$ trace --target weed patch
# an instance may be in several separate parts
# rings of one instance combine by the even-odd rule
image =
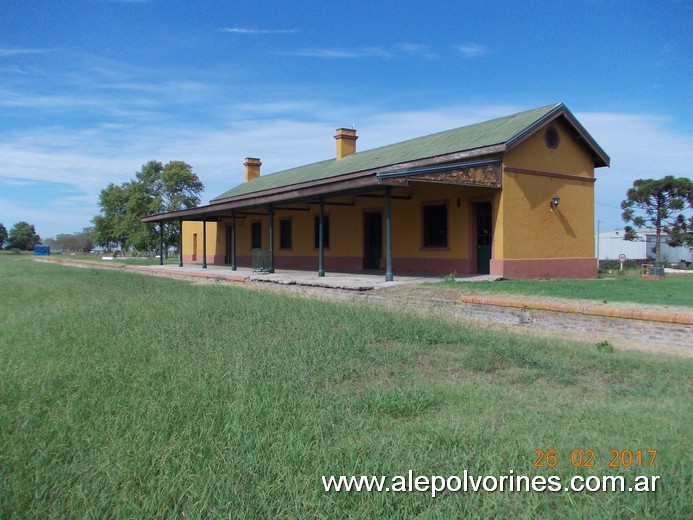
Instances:
[[[690,446],[691,361],[616,352],[606,355],[591,345],[526,338],[375,307],[307,300],[227,286],[201,285],[119,271],[80,269],[31,262],[26,256],[0,255],[3,295],[0,310],[0,517],[193,518],[285,518],[289,517],[592,518],[685,518],[689,507]],[[655,495],[632,493],[444,493],[432,500],[426,493],[326,493],[320,484],[322,475],[399,475],[411,470],[420,475],[507,475],[511,468],[516,474],[573,476],[577,470],[570,467],[534,468],[534,450],[551,448],[568,455],[575,449],[592,449],[603,465],[611,449],[658,449],[656,468],[598,468],[598,474],[661,474],[662,486]]]

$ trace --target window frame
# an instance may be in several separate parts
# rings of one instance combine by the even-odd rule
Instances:
[[[449,220],[449,200],[442,201],[428,201],[421,204],[421,248],[427,250],[449,250],[450,246]],[[442,241],[436,240],[434,235],[440,233],[434,233],[431,228],[435,223],[428,221],[431,217],[428,212],[433,208],[439,208],[443,210],[439,215],[444,217],[444,235]]]
[[[293,232],[292,218],[288,217],[279,219],[279,250],[293,250]],[[286,235],[286,225],[288,225],[288,245],[285,243]]]

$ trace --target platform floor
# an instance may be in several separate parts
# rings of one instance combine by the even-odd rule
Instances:
[[[394,281],[385,282],[385,274],[381,272],[339,272],[329,271],[322,277],[318,276],[317,271],[301,270],[278,269],[273,273],[254,272],[251,267],[238,267],[235,272],[228,266],[210,265],[204,270],[200,264],[191,264],[180,267],[174,264],[167,264],[162,266],[138,266],[138,269],[155,271],[163,274],[174,275],[224,279],[236,281],[250,281],[265,282],[289,285],[299,285],[364,291],[407,283],[433,282],[441,280],[445,277],[438,275],[394,275]],[[490,281],[499,279],[499,277],[487,275],[473,275],[471,276],[457,276],[456,281]]]

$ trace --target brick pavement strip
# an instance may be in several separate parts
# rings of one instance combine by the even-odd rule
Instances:
[[[552,301],[540,301],[494,296],[474,294],[476,295],[464,295],[460,297],[460,301],[466,303],[501,306],[570,313],[575,313],[588,315],[641,320],[693,325],[693,313],[671,312],[656,310],[647,310],[627,309],[615,307],[607,307],[596,304],[582,303],[575,303],[567,300],[562,302]]]
[[[439,288],[434,286],[413,285],[396,287],[372,292],[362,296],[395,307],[404,307],[420,311],[481,323],[487,326],[497,325],[522,334],[527,333],[591,343],[607,340],[619,349],[671,354],[686,357],[693,357],[693,309],[677,307],[666,307],[614,302],[607,303],[530,296],[483,294],[461,294],[460,290]]]

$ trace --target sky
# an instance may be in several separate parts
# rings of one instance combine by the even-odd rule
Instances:
[[[110,183],[126,183],[148,160],[188,162],[204,184],[203,204],[243,181],[243,158],[261,157],[263,174],[335,157],[334,130],[340,127],[357,128],[359,151],[563,101],[611,158],[611,167],[596,170],[595,223],[602,230],[622,227],[620,203],[636,178],[690,177],[693,163],[693,2],[689,0],[643,1],[576,0],[568,1],[410,1],[78,0],[8,0],[0,3],[0,221],[9,230],[17,221],[28,221],[42,238],[81,231],[98,212],[98,193]]]

